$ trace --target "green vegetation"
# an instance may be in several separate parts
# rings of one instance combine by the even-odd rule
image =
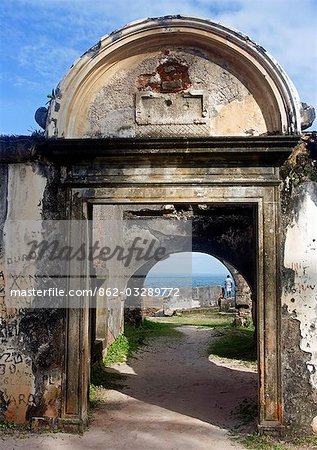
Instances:
[[[217,311],[210,311],[208,312],[204,312],[204,314],[199,314],[199,312],[195,312],[183,314],[181,312],[178,316],[164,317],[160,317],[150,318],[151,322],[172,324],[177,325],[175,326],[187,325],[216,328],[214,327],[227,327],[232,325],[234,315],[226,313],[220,313]]]
[[[147,339],[162,336],[169,336],[174,337],[182,335],[178,330],[176,330],[174,325],[169,323],[161,323],[145,319],[143,323],[138,327],[127,324],[125,326],[125,333],[119,335],[117,339],[112,343],[108,350],[107,355],[104,360],[104,364],[108,366],[115,363],[120,363],[125,361],[135,353],[139,348],[141,346],[145,344]]]
[[[187,313],[169,317],[153,317],[145,319],[142,324],[138,327],[126,324],[124,334],[120,334],[116,340],[111,345],[108,350],[107,355],[104,360],[104,365],[109,366],[116,363],[120,363],[124,362],[136,352],[137,352],[140,346],[146,344],[147,339],[162,336],[167,336],[176,337],[182,335],[176,328],[183,325],[187,325],[216,328],[226,328],[232,326],[233,314],[219,313],[219,310],[210,310],[201,314],[198,312]]]
[[[104,360],[104,365],[108,366],[115,363],[121,363],[126,361],[126,359],[130,352],[130,346],[128,338],[124,335],[120,334],[115,341],[111,344],[109,348],[106,356]]]
[[[119,388],[123,386],[122,382],[126,377],[109,368],[112,364],[125,362],[129,358],[133,357],[140,347],[146,344],[149,339],[164,336],[178,337],[182,334],[177,328],[183,325],[188,325],[204,327],[216,328],[221,335],[218,339],[213,338],[213,343],[208,347],[208,352],[229,358],[246,360],[247,361],[256,361],[256,355],[255,346],[253,340],[253,328],[240,328],[234,327],[232,322],[233,314],[220,313],[216,310],[204,311],[203,315],[198,312],[192,312],[170,317],[162,317],[148,318],[138,327],[126,324],[124,334],[120,334],[109,348],[107,354],[102,363],[93,369],[91,376],[90,397],[92,405],[95,405],[102,401],[105,394],[104,388],[108,389]],[[242,405],[238,414],[243,415],[245,420],[252,420],[254,416],[254,405]]]
[[[0,435],[16,435],[20,437],[22,437],[25,433],[29,433],[31,429],[31,425],[29,423],[25,424],[16,424],[11,422],[3,421],[1,422],[0,423]]]
[[[13,423],[7,422],[0,422],[0,429],[1,431],[5,431],[12,430],[17,428],[17,425]]]
[[[208,353],[222,357],[254,363],[257,359],[256,343],[254,337],[254,328],[250,321],[249,327],[236,327],[233,323],[234,314],[226,313],[221,313],[216,309],[214,310],[204,311],[204,313],[195,312],[180,314],[176,316],[155,318],[148,319],[161,324],[170,324],[175,326],[188,325],[215,328],[217,329],[217,337],[213,336],[212,341],[208,348]]]
[[[119,388],[124,386],[123,384],[118,382],[125,380],[126,376],[114,371],[110,371],[104,364],[100,364],[92,369],[91,377],[90,394],[94,395],[99,388],[107,388],[105,389]]]
[[[279,439],[269,436],[265,436],[254,433],[255,434],[244,436],[239,436],[237,439],[241,445],[248,449],[257,450],[285,450],[304,449],[306,450],[316,448],[317,442],[317,436],[312,436],[297,438],[291,437],[283,439]]]
[[[215,340],[210,346],[208,350],[211,353],[236,359],[244,359],[248,361],[256,360],[256,355],[253,340],[253,328],[233,328],[232,320],[233,316],[232,314],[221,313],[217,310],[208,310],[202,314],[198,312],[188,312],[176,316],[168,317],[154,317],[145,319],[143,323],[138,327],[126,324],[124,334],[120,334],[116,340],[112,343],[103,362],[92,370],[90,390],[90,398],[93,405],[100,402],[105,394],[103,388],[110,389],[123,387],[122,382],[126,377],[116,372],[109,368],[112,364],[125,362],[129,358],[133,357],[140,347],[146,344],[148,340],[156,337],[165,336],[178,337],[182,334],[177,328],[183,325],[188,325],[204,327],[217,328],[217,333],[221,333],[220,338]],[[242,405],[242,409],[236,413],[246,416],[254,417],[254,407],[249,405]]]
[[[208,349],[208,353],[222,357],[249,362],[255,362],[257,358],[256,344],[254,338],[254,328],[252,327],[247,328],[243,327],[231,327],[223,330],[222,334],[209,345]]]
[[[49,99],[46,103],[46,104],[51,105],[51,104],[56,97],[56,93],[54,89],[52,89],[51,93],[47,95],[48,100]]]
[[[253,434],[251,435],[243,436],[238,439],[241,445],[242,444],[246,449],[261,450],[287,450],[290,448],[284,446],[283,443],[280,443],[276,441],[272,438],[268,436],[262,436],[257,434]]]

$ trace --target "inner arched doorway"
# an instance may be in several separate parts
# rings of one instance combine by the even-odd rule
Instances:
[[[176,295],[186,297],[189,303],[182,303],[185,308],[216,305],[221,305],[226,310],[230,305],[232,309],[236,308],[237,317],[237,323],[244,324],[251,320],[252,302],[253,296],[249,285],[241,273],[232,265],[209,254],[197,252],[181,252],[170,254],[162,261],[150,263],[138,269],[128,282],[130,288],[137,287],[138,289],[149,288],[154,291],[154,299],[149,298],[144,295],[140,300],[139,306],[143,316],[149,314],[154,314],[161,309],[163,303],[159,301],[160,295],[164,294],[162,287],[167,286],[180,288],[181,292]],[[229,294],[226,288],[227,284],[231,289]],[[231,301],[221,301],[229,297]],[[256,314],[252,319],[256,324]],[[167,308],[168,302],[164,302]],[[181,308],[181,302],[177,308]],[[128,317],[130,312],[126,311]]]

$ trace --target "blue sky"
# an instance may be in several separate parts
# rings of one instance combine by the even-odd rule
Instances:
[[[0,134],[27,134],[39,128],[33,119],[35,110],[46,103],[46,97],[57,84],[71,65],[73,61],[98,41],[100,37],[136,19],[172,14],[179,14],[206,17],[237,29],[246,34],[265,48],[281,64],[295,84],[302,100],[316,107],[317,103],[316,73],[317,69],[316,33],[317,13],[317,0],[162,0],[155,2],[139,0],[1,0],[0,7],[1,26],[0,31],[1,52],[0,57]]]
[[[176,274],[179,276],[191,276],[192,274],[209,275],[223,275],[224,279],[229,272],[227,268],[218,260],[212,256],[203,253],[193,252],[184,252],[180,253],[176,253],[171,255],[165,260],[159,262],[153,267],[149,273],[150,276],[162,275],[166,274],[169,275]]]

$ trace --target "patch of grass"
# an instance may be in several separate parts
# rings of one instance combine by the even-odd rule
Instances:
[[[309,448],[313,448],[316,449],[317,447],[317,436],[315,435],[309,435],[307,436],[300,436],[292,437],[291,440],[292,443],[299,446],[303,446],[306,445],[308,449]]]
[[[104,359],[104,363],[107,367],[108,366],[115,363],[120,363],[125,362],[130,350],[130,344],[128,339],[125,335],[121,334],[116,338],[116,339],[110,346]]]
[[[124,386],[118,382],[125,380],[126,376],[119,373],[107,370],[103,363],[93,368],[91,374],[91,394],[94,394],[96,390],[101,387],[107,389],[111,389],[115,387],[122,387]]]
[[[27,432],[28,434],[31,430],[31,426],[29,423],[25,424],[17,424],[10,422],[5,421],[1,421],[0,424],[0,435],[15,435],[19,437],[21,437]]]
[[[175,329],[175,326],[171,323],[166,323],[154,321],[149,318],[144,320],[141,326],[137,327],[132,326],[127,324],[125,328],[125,335],[128,337],[129,341],[139,341],[141,344],[145,342],[147,338],[157,337],[162,336],[169,336],[176,337],[182,335],[179,331]]]
[[[177,330],[176,330],[174,325],[169,323],[159,323],[145,319],[141,326],[134,326],[127,324],[125,326],[125,330],[124,334],[120,334],[117,339],[113,342],[109,348],[103,363],[107,366],[117,363],[121,363],[126,361],[130,357],[139,349],[139,347],[145,344],[147,339],[162,336],[179,336],[182,334]]]
[[[239,443],[247,449],[258,450],[289,450],[289,447],[287,447],[282,443],[278,442],[270,436],[266,436],[260,435],[255,433],[255,434],[244,436],[238,439]]]
[[[209,313],[205,313],[204,315],[195,313],[189,314],[180,315],[168,317],[159,317],[149,319],[158,323],[166,323],[173,324],[179,326],[184,325],[188,325],[214,328],[231,326],[233,321],[233,315],[216,312],[211,312]]]
[[[0,429],[1,431],[5,431],[12,430],[17,428],[17,425],[13,423],[4,421],[5,422],[0,422]]]
[[[133,356],[138,350],[141,346],[146,345],[147,339],[163,336],[178,337],[182,334],[177,330],[173,324],[169,323],[161,323],[147,319],[145,319],[141,325],[137,327],[126,324],[125,327],[125,336],[127,337],[129,344],[129,350],[127,354],[128,358]]]
[[[89,405],[91,409],[95,408],[102,403],[103,391],[104,388],[91,384],[90,383],[89,390]]]
[[[309,436],[305,438],[306,442],[307,442],[311,445],[315,447],[317,447],[317,437],[316,435],[313,435]],[[300,437],[299,439],[301,439]]]
[[[223,329],[222,335],[214,340],[208,347],[208,353],[223,357],[230,359],[240,360],[248,362],[255,362],[257,358],[256,344],[254,338],[254,329],[250,327],[250,328],[239,327],[233,328],[234,327]]]
[[[299,438],[293,437],[280,438],[280,439],[269,436],[260,435],[256,433],[251,435],[241,436],[237,437],[238,442],[242,445],[247,449],[256,450],[292,450],[296,449],[307,450],[311,449],[316,448],[317,442],[317,437],[313,436],[307,436]]]

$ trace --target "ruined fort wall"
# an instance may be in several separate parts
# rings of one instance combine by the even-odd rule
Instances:
[[[229,250],[239,259],[246,236],[254,236],[250,247],[258,250],[258,258],[252,253],[243,263],[244,272],[252,275],[248,281],[259,295],[258,303],[261,385],[259,389],[261,429],[276,432],[281,424],[281,408],[286,426],[309,430],[312,419],[317,416],[316,267],[316,211],[317,205],[316,149],[313,138],[296,148],[282,170],[280,229],[276,239],[279,173],[279,166],[295,143],[301,130],[310,126],[313,120],[304,120],[297,92],[285,73],[263,49],[246,36],[209,21],[176,16],[138,21],[105,37],[75,62],[54,93],[49,109],[42,108],[45,137],[0,138],[1,179],[0,200],[1,261],[0,276],[0,419],[20,423],[39,417],[52,423],[64,414],[81,426],[88,420],[86,411],[89,369],[89,327],[88,312],[72,314],[63,308],[32,308],[9,304],[8,283],[24,283],[24,287],[34,287],[37,266],[31,260],[26,272],[11,278],[6,258],[16,265],[26,239],[46,228],[49,220],[67,219],[67,204],[76,218],[83,218],[83,197],[94,201],[99,188],[99,198],[136,203],[141,200],[163,203],[167,197],[183,202],[257,202],[259,215],[246,218],[248,226],[242,231],[235,225],[226,233],[208,243]],[[71,208],[67,196],[67,184],[74,187]],[[254,223],[258,224],[259,241],[250,231]],[[111,329],[121,330],[121,322],[117,319]],[[9,220],[18,221],[17,236]],[[117,138],[128,138],[121,148]],[[283,271],[274,275],[281,262]],[[29,219],[33,221],[33,230],[26,223]],[[280,326],[279,305],[283,314]],[[281,252],[276,254],[278,240]],[[280,388],[283,396],[282,406],[280,400]],[[256,266],[260,275],[256,281]]]
[[[300,428],[310,431],[312,419],[317,415],[316,397],[317,387],[316,296],[316,242],[317,186],[316,161],[311,144],[301,143],[280,171],[283,181],[281,188],[282,207],[281,212],[281,260],[283,268],[281,290],[282,321],[281,326],[281,366],[284,418],[285,424],[293,429]],[[1,419],[21,423],[36,417],[58,418],[61,414],[61,391],[63,387],[63,373],[65,337],[65,313],[63,309],[36,310],[11,308],[6,295],[6,272],[1,269],[0,278],[1,311],[0,330],[0,369],[1,373],[0,400]],[[8,162],[1,165],[0,215],[1,245],[1,264],[9,250],[9,238],[13,239],[9,224],[9,220],[36,220],[64,218],[65,192],[60,186],[61,168],[30,157],[30,144],[25,144],[27,159],[15,157],[18,162]]]
[[[45,416],[56,417],[60,415],[61,399],[62,368],[65,328],[64,309],[30,309],[31,303],[18,304],[10,298],[10,288],[27,289],[37,286],[35,267],[30,264],[27,270],[17,274],[15,269],[23,255],[19,254],[20,244],[19,239],[24,234],[26,240],[28,235],[27,224],[31,224],[34,234],[34,222],[40,224],[45,215],[45,208],[50,210],[49,216],[53,215],[57,199],[51,203],[49,188],[47,168],[38,162],[24,161],[23,161],[1,165],[1,188],[0,192],[1,210],[1,257],[0,282],[1,286],[0,337],[0,417],[2,421],[23,423],[37,416]],[[24,155],[31,152],[32,140],[16,142],[12,139],[6,142],[7,146],[13,145],[12,157],[18,148],[25,148]],[[14,267],[11,274],[10,267]]]
[[[316,138],[311,136],[306,138],[306,143],[299,144],[281,170],[283,181],[281,188],[282,204],[281,233],[283,237],[282,244],[282,264],[283,268],[282,285],[282,327],[281,331],[282,357],[282,383],[284,407],[284,422],[293,429],[304,428],[310,432],[312,419],[317,415],[317,264],[317,174],[316,151]]]

